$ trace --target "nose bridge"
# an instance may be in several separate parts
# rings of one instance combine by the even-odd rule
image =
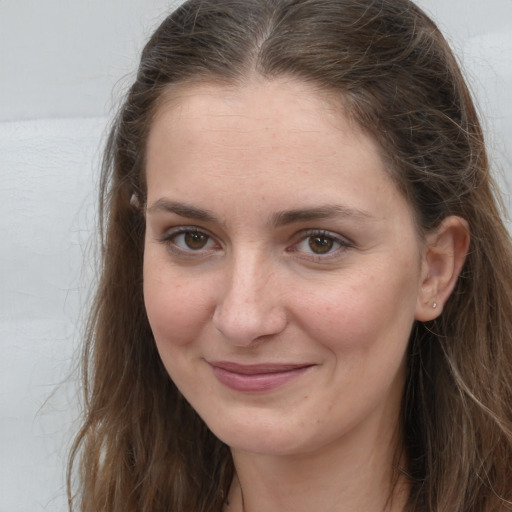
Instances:
[[[281,332],[286,324],[286,317],[284,305],[276,287],[276,273],[275,264],[269,256],[260,249],[247,247],[232,254],[228,272],[219,295],[214,314],[214,325],[229,341],[237,345],[248,345],[256,339]]]

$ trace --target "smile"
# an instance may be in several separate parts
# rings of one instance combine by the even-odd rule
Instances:
[[[314,365],[308,364],[275,364],[241,365],[236,363],[220,361],[221,362],[209,362],[215,376],[219,382],[233,390],[243,392],[263,392],[273,390],[300,376]]]

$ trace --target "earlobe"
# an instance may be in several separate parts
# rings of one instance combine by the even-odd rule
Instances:
[[[430,321],[441,315],[444,306],[454,288],[464,263],[468,251],[470,238],[468,224],[462,217],[452,216],[446,217],[438,228],[427,236],[423,257],[421,280],[417,302],[415,318],[420,321]]]

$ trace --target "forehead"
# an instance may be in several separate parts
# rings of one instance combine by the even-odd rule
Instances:
[[[314,84],[293,77],[285,76],[269,79],[255,75],[250,77],[246,81],[232,83],[217,81],[194,81],[172,85],[162,94],[156,116],[175,106],[179,107],[188,106],[188,112],[199,112],[203,114],[214,114],[224,112],[228,114],[243,106],[248,118],[256,119],[290,106],[299,111],[305,112],[309,110],[322,111],[327,115],[331,116],[334,124],[340,112],[343,116],[343,96],[319,87]],[[262,100],[267,107],[262,110]]]
[[[328,158],[335,157],[332,150],[337,145],[359,146],[361,158],[365,155],[377,157],[380,166],[380,150],[377,144],[360,129],[345,113],[342,101],[331,93],[319,90],[308,84],[292,79],[269,80],[259,79],[240,86],[232,86],[216,84],[196,84],[179,86],[166,94],[157,111],[150,131],[147,148],[150,160],[166,146],[170,149],[190,149],[187,154],[177,150],[174,155],[175,161],[183,155],[190,159],[202,154],[207,146],[211,157],[221,157],[238,152],[239,168],[245,160],[253,163],[293,157],[303,163],[302,168]],[[296,162],[291,162],[290,171],[296,171]]]
[[[266,207],[270,210],[295,209],[297,205],[316,207],[325,203],[338,204],[355,210],[368,211],[370,215],[387,215],[389,208],[397,199],[404,201],[386,170],[379,145],[345,114],[342,103],[304,83],[293,80],[267,81],[260,80],[236,87],[214,84],[197,84],[178,88],[169,93],[158,109],[148,139],[146,168],[148,189],[148,205],[164,196],[210,207],[219,203],[223,209],[229,202],[239,212]]]

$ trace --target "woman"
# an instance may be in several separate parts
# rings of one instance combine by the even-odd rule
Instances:
[[[77,507],[84,511],[272,511],[276,510],[373,511],[511,511],[512,415],[512,284],[510,239],[502,221],[476,112],[456,61],[432,20],[407,0],[190,0],[164,21],[144,48],[138,74],[108,139],[102,184],[103,268],[85,353],[86,419],[75,443],[70,465],[81,454]]]

